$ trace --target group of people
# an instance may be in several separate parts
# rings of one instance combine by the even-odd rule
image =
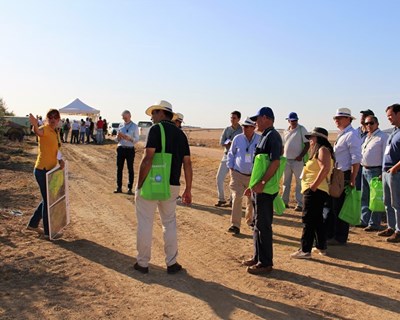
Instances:
[[[334,146],[329,142],[327,129],[316,127],[309,133],[298,122],[297,113],[288,114],[289,127],[282,137],[274,127],[275,115],[270,107],[261,107],[257,113],[240,124],[241,114],[237,110],[231,113],[231,126],[225,129],[220,140],[225,150],[217,176],[217,180],[230,172],[232,209],[230,232],[239,233],[240,229],[242,197],[246,197],[246,222],[253,227],[254,252],[252,258],[242,262],[250,274],[262,274],[271,272],[273,265],[272,223],[275,199],[279,191],[279,181],[276,177],[283,161],[286,157],[285,175],[298,173],[297,165],[302,167],[299,186],[302,196],[296,196],[296,211],[302,211],[303,229],[300,249],[290,256],[294,258],[310,258],[312,250],[322,255],[326,254],[327,245],[345,245],[348,239],[349,225],[338,217],[345,198],[345,191],[337,199],[329,196],[329,177],[334,167],[344,172],[345,184],[352,188],[357,187],[357,176],[359,175],[363,192],[363,212],[362,221],[371,229],[375,228],[375,214],[366,210],[368,186],[371,177],[382,176],[387,223],[387,228],[379,232],[379,236],[386,236],[388,242],[400,242],[400,120],[400,104],[395,104],[386,108],[387,119],[395,127],[388,138],[378,129],[378,119],[372,114],[362,113],[362,128],[356,129],[352,127],[353,117],[349,108],[339,108],[333,118],[339,131]],[[185,189],[181,197],[182,204],[191,204],[192,168],[188,140],[181,128],[184,115],[173,112],[171,104],[164,99],[146,109],[146,114],[150,116],[154,124],[149,131],[139,169],[139,174],[135,192],[135,201],[137,220],[137,260],[133,268],[142,273],[148,273],[151,254],[152,228],[155,211],[158,207],[163,228],[165,257],[168,273],[177,273],[183,268],[177,261],[178,254],[176,212],[176,201],[179,196],[181,170],[183,166],[185,181]],[[39,139],[39,153],[35,168],[35,174],[43,199],[29,221],[28,229],[42,233],[48,237],[45,173],[63,162],[56,130],[60,117],[58,110],[51,109],[47,114],[47,124],[39,127],[37,119],[30,115],[30,121]],[[126,109],[122,114],[123,123],[119,127],[117,137],[117,193],[122,192],[122,171],[126,159],[129,173],[128,192],[133,194],[133,162],[135,154],[135,144],[139,141],[137,125],[132,122],[130,112]],[[172,155],[169,184],[170,194],[167,200],[150,200],[141,194],[141,189],[150,172],[155,155],[163,151]],[[268,164],[260,177],[249,188],[249,182],[252,177],[254,159],[262,155]],[[222,189],[218,191],[218,207],[227,203]],[[330,203],[331,210],[326,220],[323,215],[324,208]],[[285,186],[281,197],[288,206]],[[294,152],[289,146],[296,142],[300,144]],[[43,219],[44,231],[39,228],[39,219]]]
[[[103,144],[105,137],[107,134],[107,130],[108,122],[100,116],[98,120],[95,124],[91,118],[87,117],[86,120],[82,119],[80,121],[76,120],[70,122],[69,118],[64,119],[60,120],[59,129],[60,138],[63,143],[68,143],[69,132],[71,131],[70,143],[81,144],[85,143],[85,137],[87,144],[91,142],[90,139],[92,139],[92,142],[99,144]]]

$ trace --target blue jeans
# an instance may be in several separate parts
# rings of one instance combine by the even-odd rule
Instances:
[[[362,169],[362,175],[361,188],[362,192],[361,201],[361,224],[378,228],[381,222],[381,212],[373,212],[372,215],[369,208],[370,194],[370,186],[369,184],[373,177],[377,177],[382,174],[382,168],[374,168],[368,169],[364,167]]]
[[[384,196],[384,200],[387,218],[388,227],[396,231],[396,232],[400,232],[400,171],[394,174],[383,172],[382,177]]]
[[[40,220],[43,219],[43,226],[45,235],[49,235],[48,215],[47,204],[47,197],[46,178],[46,174],[47,170],[43,170],[35,168],[34,173],[35,177],[40,189],[42,200],[39,204],[34,213],[30,219],[28,226],[35,228],[39,227]]]

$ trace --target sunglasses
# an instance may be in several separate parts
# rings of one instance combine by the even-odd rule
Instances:
[[[47,119],[51,120],[55,119],[56,120],[60,118],[56,115],[51,115],[47,117],[49,118]]]
[[[373,125],[376,123],[374,122],[365,122],[365,125]]]

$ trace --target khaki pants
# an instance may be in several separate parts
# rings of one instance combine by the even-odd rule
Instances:
[[[152,236],[154,215],[156,208],[159,211],[162,225],[164,242],[165,261],[167,266],[175,264],[178,253],[177,239],[176,214],[176,199],[179,194],[180,186],[170,186],[171,196],[168,200],[162,201],[153,201],[144,199],[140,195],[140,190],[136,190],[135,203],[136,203],[137,227],[137,249],[138,253],[137,258],[137,263],[143,267],[147,267],[151,258],[151,254]]]
[[[240,228],[241,223],[242,211],[242,201],[244,196],[246,199],[246,206],[245,221],[249,226],[253,222],[253,205],[251,199],[251,197],[247,197],[243,195],[244,191],[249,186],[250,177],[242,174],[234,170],[230,170],[231,176],[230,184],[230,188],[232,193],[233,200],[232,205],[231,220],[231,224],[236,227]]]

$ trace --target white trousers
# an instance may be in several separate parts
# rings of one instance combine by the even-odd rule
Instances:
[[[176,200],[179,194],[180,186],[170,186],[171,196],[168,200],[162,201],[153,201],[144,199],[140,195],[140,190],[137,190],[135,197],[137,221],[138,225],[137,226],[137,263],[143,267],[147,267],[151,258],[151,251],[154,214],[156,209],[159,211],[162,225],[164,242],[165,261],[167,266],[170,266],[176,263],[178,253],[177,236],[176,209]]]
[[[296,184],[295,191],[295,198],[298,206],[302,207],[303,205],[302,201],[301,186],[301,180],[300,178],[304,165],[303,161],[287,160],[285,170],[283,176],[283,189],[282,198],[285,204],[289,204],[289,198],[292,180],[292,175],[294,175]]]
[[[218,200],[221,201],[226,201],[225,196],[224,187],[225,183],[225,179],[229,171],[229,169],[227,166],[227,160],[225,160],[223,159],[220,163],[216,177],[217,186]]]

